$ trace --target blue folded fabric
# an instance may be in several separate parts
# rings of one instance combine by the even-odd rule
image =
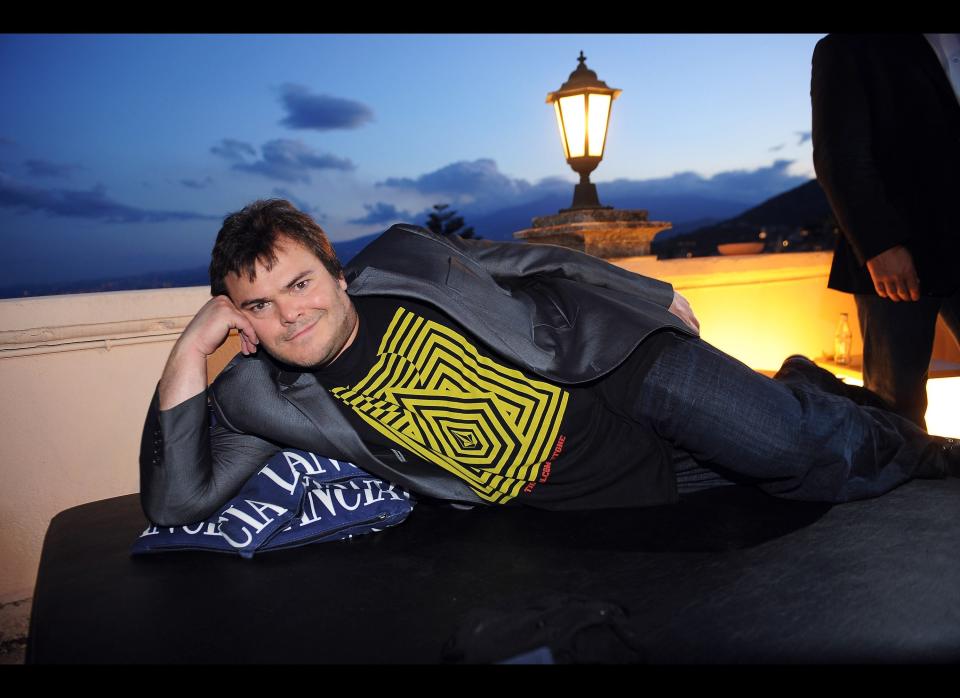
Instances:
[[[282,450],[270,459],[219,512],[206,520],[189,526],[161,527],[150,524],[133,545],[131,555],[180,550],[206,550],[236,554],[249,559],[257,552],[294,547],[311,543],[340,540],[378,531],[404,522],[415,504],[409,492],[377,478],[354,465],[299,450]]]

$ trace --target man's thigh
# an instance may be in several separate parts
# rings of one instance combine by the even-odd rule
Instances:
[[[771,494],[799,500],[839,502],[879,495],[906,481],[917,467],[919,453],[929,442],[926,434],[910,422],[886,411],[859,405],[801,375],[791,378],[781,371],[778,379],[769,379],[699,338],[667,337],[648,370],[609,385],[610,398],[618,398],[628,417],[649,424],[657,435],[672,447],[689,455],[693,460],[731,481],[756,483]]]
[[[764,376],[701,339],[664,332],[644,341],[637,350],[602,386],[601,392],[610,409],[632,420],[645,423],[672,448],[687,454],[699,464],[737,481],[756,481],[779,477],[788,477],[803,469],[800,426],[804,421],[802,406],[787,385]],[[675,458],[675,470],[681,462]]]

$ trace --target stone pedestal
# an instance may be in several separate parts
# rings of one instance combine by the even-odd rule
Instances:
[[[664,221],[647,221],[648,210],[596,209],[570,210],[553,215],[537,217],[533,219],[531,228],[515,232],[513,237],[533,243],[547,243],[565,246],[602,258],[628,257],[650,254],[650,242],[657,233],[671,227],[671,223]]]

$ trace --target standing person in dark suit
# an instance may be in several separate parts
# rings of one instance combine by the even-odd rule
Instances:
[[[938,312],[956,338],[960,338],[960,186],[960,34],[915,35],[829,35],[817,43],[812,60],[813,157],[818,180],[826,193],[843,234],[837,244],[828,287],[855,294],[864,346],[864,385],[884,398],[899,413],[925,428],[926,383]]]

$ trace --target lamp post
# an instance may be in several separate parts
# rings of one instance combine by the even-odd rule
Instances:
[[[606,208],[600,205],[595,185],[589,181],[589,174],[598,166],[603,156],[612,103],[622,91],[607,86],[605,82],[599,80],[595,72],[587,68],[582,49],[578,58],[579,65],[558,90],[547,95],[546,102],[554,105],[565,156],[568,163],[580,176],[580,182],[575,186],[572,207],[563,211]]]
[[[547,94],[546,102],[554,105],[565,157],[568,163],[580,176],[580,182],[575,186],[572,206],[555,214],[534,217],[530,228],[514,232],[514,238],[529,242],[566,246],[598,257],[612,259],[650,254],[651,241],[656,234],[671,227],[668,221],[648,221],[648,211],[639,209],[618,209],[600,204],[595,185],[589,181],[589,175],[598,165],[603,157],[612,103],[622,91],[608,87],[585,64],[586,58],[581,50],[578,60],[579,64],[559,90]]]

